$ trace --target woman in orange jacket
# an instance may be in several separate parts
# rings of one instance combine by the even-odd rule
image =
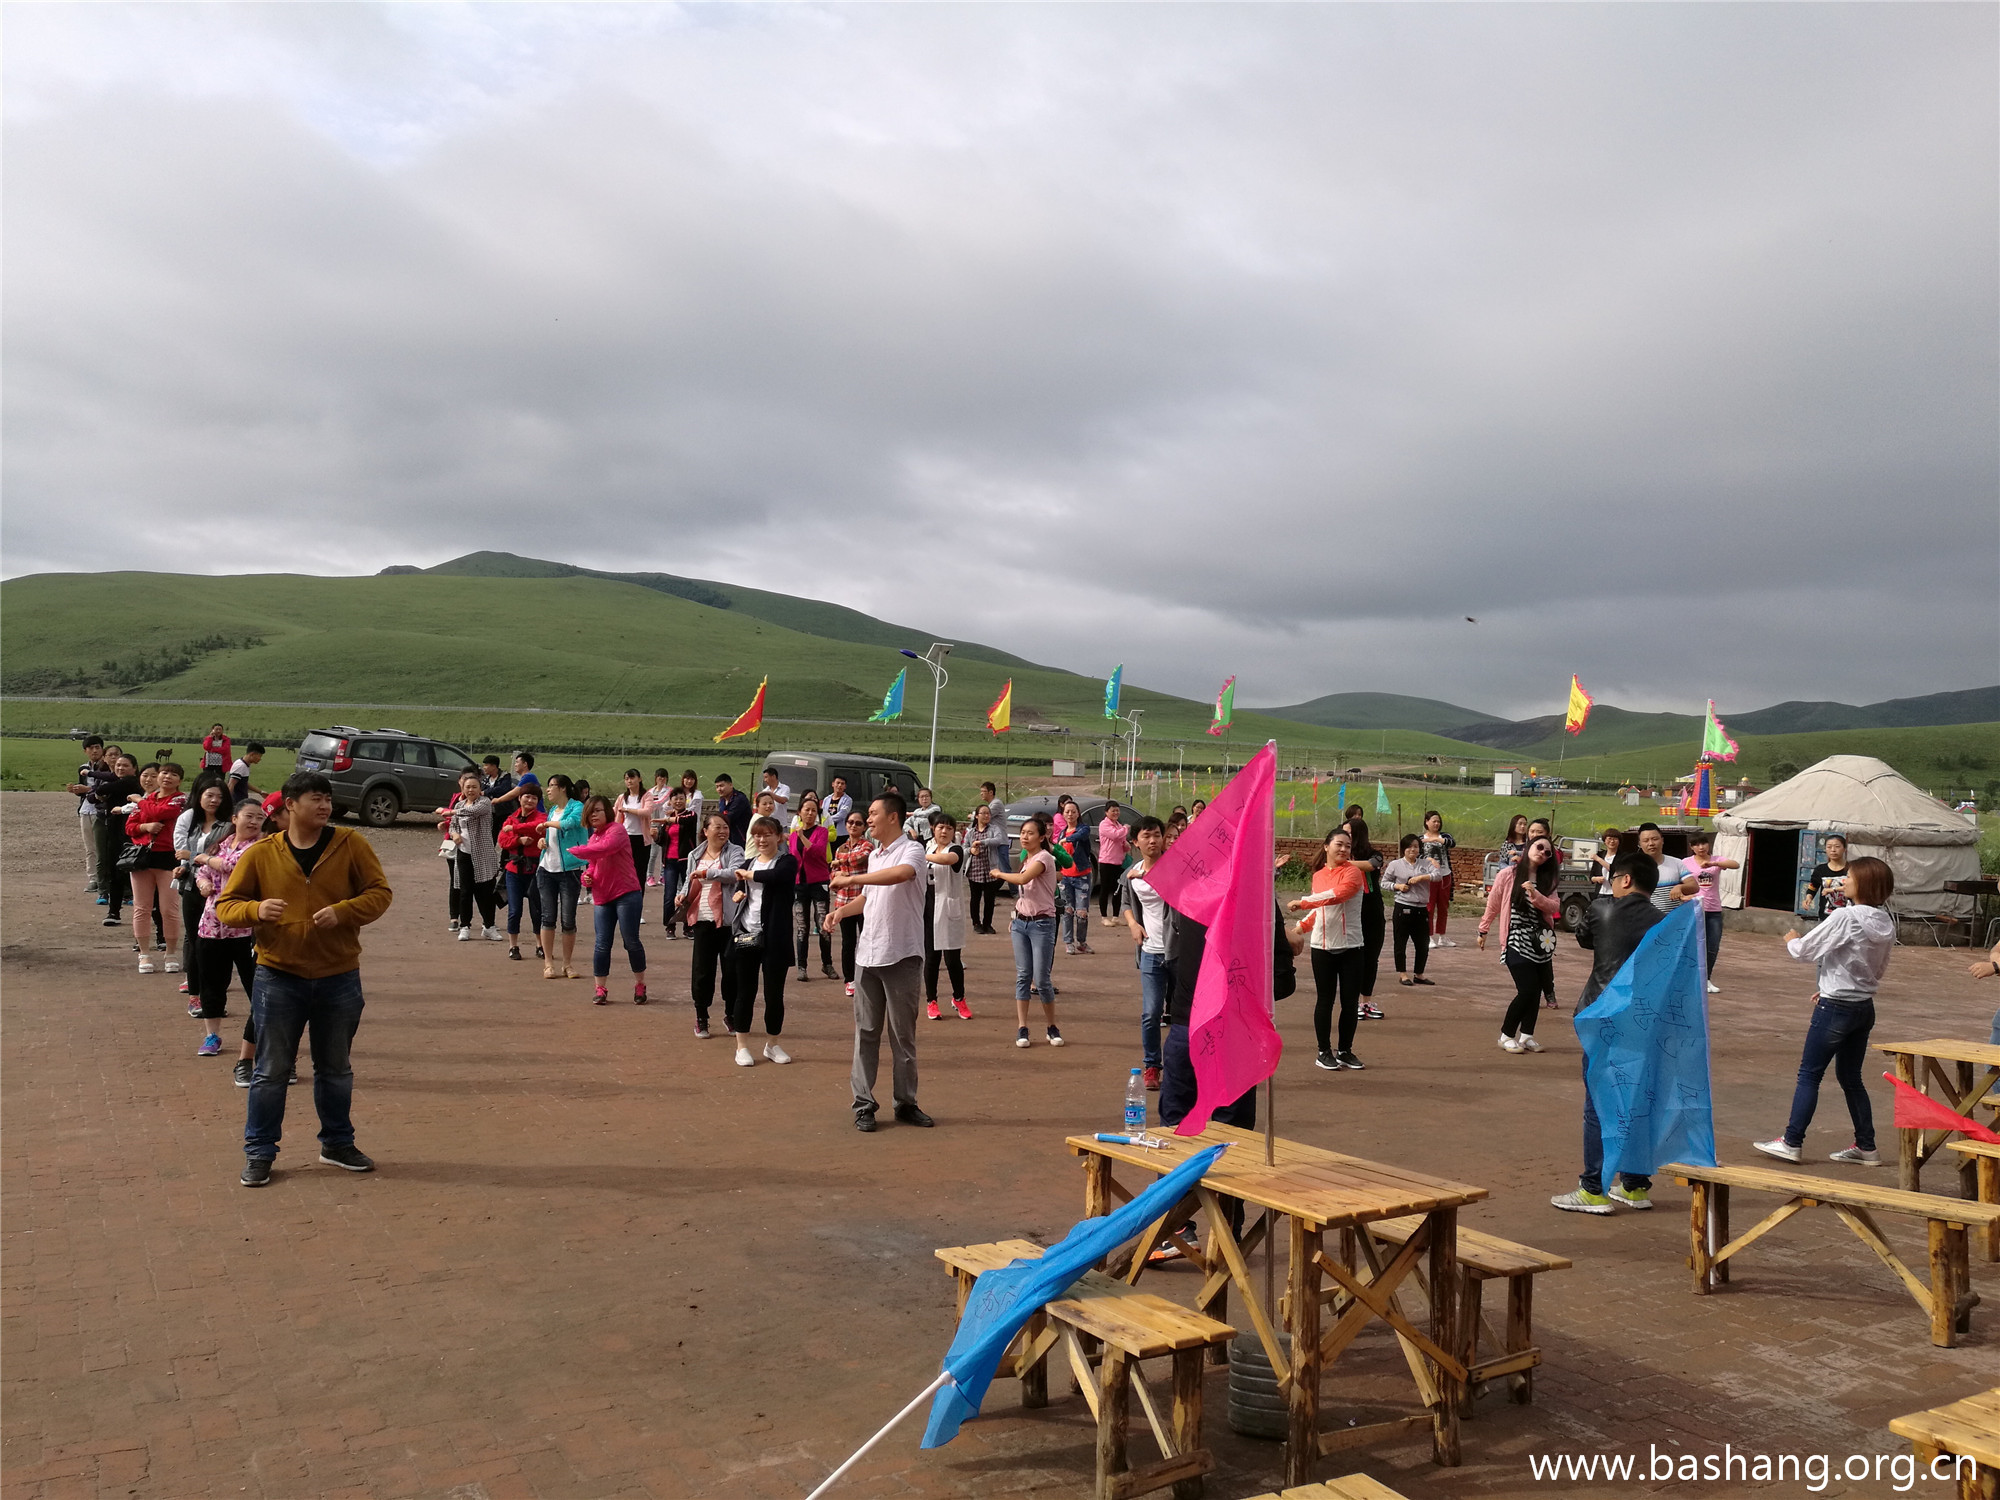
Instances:
[[[1290,911],[1305,913],[1301,926],[1308,938],[1316,994],[1314,1022],[1318,1046],[1316,1066],[1328,1070],[1361,1070],[1364,1066],[1351,1050],[1368,956],[1362,910],[1367,881],[1365,868],[1353,862],[1350,836],[1344,826],[1331,833],[1307,865],[1312,877],[1312,894],[1289,904]],[[1340,1016],[1337,1050],[1333,1045],[1332,1017],[1337,998]]]

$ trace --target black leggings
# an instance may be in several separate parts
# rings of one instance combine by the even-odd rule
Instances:
[[[725,962],[734,974],[734,983],[724,993],[725,1023],[731,1032],[742,1036],[750,1032],[754,1016],[760,976],[764,987],[764,1031],[773,1038],[782,1033],[785,1011],[785,987],[790,967],[786,943],[775,934],[767,934],[766,942],[756,947],[739,946],[730,937]]]
[[[1503,1021],[1502,1035],[1533,1036],[1542,997],[1545,992],[1553,994],[1553,963],[1530,960],[1509,952],[1503,959],[1515,983],[1516,992]]]
[[[1339,1051],[1351,1051],[1359,1013],[1359,999],[1366,963],[1366,954],[1362,948],[1335,950],[1312,948],[1311,953],[1315,992],[1314,1024],[1319,1051],[1324,1053],[1336,1050],[1330,1045],[1333,1012],[1337,1000],[1339,1011]]]
[[[1096,867],[1097,896],[1100,918],[1107,921],[1122,913],[1122,898],[1120,882],[1123,868],[1101,863]]]
[[[730,1013],[736,991],[737,969],[729,961],[730,930],[711,921],[697,921],[692,928],[691,994],[699,1022],[707,1023],[719,973],[725,1016]]]
[[[975,930],[990,931],[993,923],[996,901],[1002,882],[995,879],[971,882],[970,922]]]
[[[841,917],[839,924],[841,944],[840,949],[840,962],[843,979],[850,984],[854,983],[856,970],[855,955],[863,918],[858,912],[853,917]]]
[[[475,880],[471,855],[460,853],[454,856],[457,878],[452,890],[452,916],[464,926],[470,926],[475,903],[484,929],[493,927],[495,914],[495,896],[492,882]]]
[[[186,879],[188,888],[180,893],[182,925],[182,956],[183,977],[190,995],[200,996],[202,990],[200,980],[200,942],[198,926],[205,909],[206,899],[196,886],[191,874]]]
[[[1387,935],[1387,923],[1380,894],[1363,894],[1361,909],[1364,961],[1360,993],[1364,996],[1372,996],[1378,977],[1380,959]]]
[[[645,835],[632,835],[628,833],[634,865],[640,888],[645,889],[650,861],[651,840]]]
[[[925,996],[928,1002],[935,1003],[937,998],[940,960],[949,974],[953,1000],[963,1000],[965,993],[964,970],[961,950],[942,950],[927,948],[924,961]]]
[[[203,1019],[225,1017],[228,986],[232,968],[239,978],[247,1013],[250,1008],[256,964],[253,936],[238,938],[197,938],[200,955],[200,1006]],[[246,1040],[254,1040],[246,1031]]]
[[[1396,971],[1401,975],[1413,972],[1406,962],[1406,947],[1413,942],[1415,946],[1414,975],[1424,975],[1429,948],[1429,913],[1427,905],[1413,905],[1397,902],[1393,908],[1394,954]]]

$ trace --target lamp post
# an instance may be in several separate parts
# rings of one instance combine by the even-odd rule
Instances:
[[[951,643],[933,642],[923,655],[902,647],[899,654],[923,663],[930,668],[934,679],[934,700],[927,784],[931,786],[935,797],[935,764],[939,709],[942,688],[949,679],[943,662],[953,648]]]

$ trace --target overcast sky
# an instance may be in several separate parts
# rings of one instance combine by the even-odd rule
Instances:
[[[927,631],[1204,699],[1233,671],[1245,705],[1377,689],[1523,715],[1560,709],[1570,671],[1623,707],[1742,710],[1789,698],[1881,699],[2000,680],[2000,86],[2000,8],[1920,5],[558,6],[10,6],[4,72],[4,574],[66,569],[371,572],[392,561],[429,565],[483,545],[604,568],[663,570],[836,599]]]

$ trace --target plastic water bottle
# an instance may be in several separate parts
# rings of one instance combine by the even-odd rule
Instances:
[[[1127,1133],[1144,1133],[1147,1122],[1147,1099],[1141,1068],[1132,1068],[1129,1078],[1124,1101],[1124,1128]]]

